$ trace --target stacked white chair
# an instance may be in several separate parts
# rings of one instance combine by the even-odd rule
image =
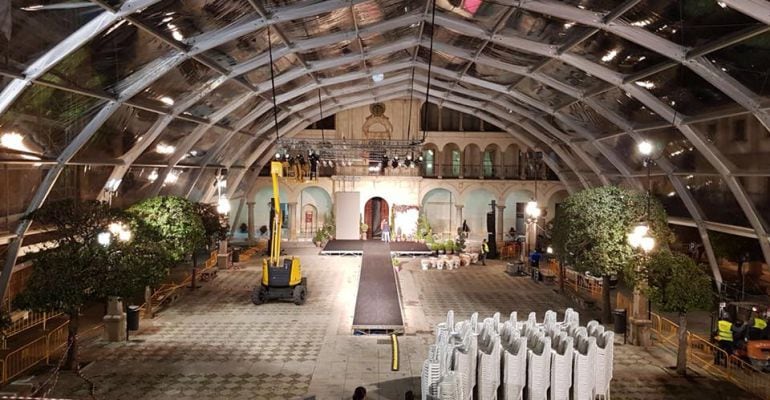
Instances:
[[[423,365],[421,376],[421,391],[423,399],[435,399],[438,395],[438,385],[441,378],[440,364],[438,358],[438,350],[437,345],[431,345],[428,358]]]
[[[579,333],[574,339],[577,344],[574,354],[573,369],[573,375],[572,400],[594,400],[595,388],[595,372],[594,370],[596,362],[596,339]]]
[[[453,371],[449,371],[444,375],[443,375],[439,384],[438,389],[438,395],[437,399],[442,400],[460,400],[458,386],[458,378],[457,374]]]
[[[551,348],[551,339],[542,335],[534,334],[528,337],[528,342],[529,348],[527,358],[527,400],[546,400],[548,390],[550,386]]]
[[[479,323],[478,313],[473,313],[468,320],[456,321],[453,311],[448,312],[445,320],[435,326],[435,342],[430,348],[422,370],[422,398],[429,400],[590,400],[600,397],[609,400],[614,352],[614,334],[595,321],[591,321],[584,327],[579,326],[579,314],[568,308],[561,322],[554,311],[547,311],[539,324],[534,313],[529,313],[526,320],[520,322],[515,311],[503,322],[499,312]]]
[[[494,329],[494,323],[492,319],[486,319],[479,337],[478,348],[478,364],[477,383],[479,399],[496,400],[500,384],[501,370],[501,350],[500,337]]]
[[[560,332],[552,336],[552,345],[550,385],[550,393],[549,400],[569,400],[572,383],[572,375],[574,351],[573,346],[573,338],[569,337],[565,332]]]
[[[504,330],[505,334],[501,335],[501,339],[503,347],[503,383],[502,400],[522,400],[526,384],[527,358],[528,351],[526,338],[520,336],[519,331],[515,329],[510,322],[506,322]]]
[[[595,385],[595,395],[602,396],[605,400],[609,400],[610,396],[610,384],[613,374],[614,348],[614,332],[602,330],[596,332],[596,337],[597,351]]]

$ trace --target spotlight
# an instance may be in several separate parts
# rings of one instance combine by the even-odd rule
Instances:
[[[398,159],[397,157],[392,160],[391,165],[392,168],[397,168],[399,165]]]
[[[278,161],[279,160],[283,157],[282,156],[280,152],[279,152],[277,153],[276,153],[275,157]]]
[[[406,167],[410,167],[412,166],[412,162],[409,156],[407,156],[407,159],[404,163],[404,164]]]

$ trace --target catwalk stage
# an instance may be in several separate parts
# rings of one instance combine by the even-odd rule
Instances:
[[[363,241],[361,245],[363,254],[359,285],[352,328],[355,334],[381,334],[400,333],[404,332],[399,292],[396,278],[391,259],[391,250],[388,242],[374,241]]]
[[[333,240],[328,242],[326,246],[320,252],[321,255],[350,255],[359,256],[364,253],[364,243],[383,243],[376,240],[364,241],[366,240]],[[433,254],[425,244],[416,242],[405,241],[403,242],[389,242],[390,252],[392,256],[423,256]]]
[[[363,255],[359,284],[352,329],[355,334],[380,334],[403,333],[404,331],[399,289],[391,259],[397,256],[408,256],[427,255],[432,253],[425,244],[414,242],[384,242],[376,240],[365,241],[359,240],[335,240],[329,242],[320,253],[324,255]]]

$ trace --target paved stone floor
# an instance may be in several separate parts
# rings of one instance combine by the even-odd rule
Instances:
[[[194,293],[189,293],[152,321],[142,320],[142,330],[132,336],[131,343],[109,343],[98,341],[85,345],[82,355],[83,360],[92,361],[83,374],[96,384],[96,396],[101,399],[284,399],[310,392],[322,400],[349,398],[357,385],[367,386],[370,399],[402,400],[404,391],[411,389],[419,394],[419,373],[431,339],[430,328],[452,308],[459,317],[478,311],[483,316],[499,311],[505,315],[514,310],[524,313],[552,309],[561,313],[569,304],[568,300],[553,291],[553,287],[535,283],[527,278],[506,276],[501,263],[492,262],[486,267],[479,266],[453,271],[420,271],[416,260],[404,260],[399,276],[408,334],[399,338],[401,363],[399,371],[391,371],[391,346],[386,337],[352,336],[350,331],[360,268],[360,257],[318,256],[316,248],[300,247],[287,251],[302,257],[303,271],[309,282],[308,302],[302,306],[277,302],[255,306],[249,300],[250,290],[260,278],[255,259],[240,270],[226,271]],[[665,367],[673,364],[672,356],[661,350],[646,350],[617,344],[615,374],[612,386],[613,399],[693,399],[752,398],[731,385],[697,375],[687,379],[677,377]],[[51,396],[87,399],[88,390],[82,380],[62,374]],[[584,324],[588,320],[586,315],[580,315]]]

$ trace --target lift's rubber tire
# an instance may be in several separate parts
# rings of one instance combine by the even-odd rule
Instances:
[[[304,286],[302,285],[297,285],[293,290],[293,298],[294,304],[299,305],[301,305],[305,303],[306,299],[306,290]]]
[[[267,300],[267,298],[266,289],[262,286],[261,285],[253,289],[251,296],[251,299],[254,305],[259,305],[263,303]]]

